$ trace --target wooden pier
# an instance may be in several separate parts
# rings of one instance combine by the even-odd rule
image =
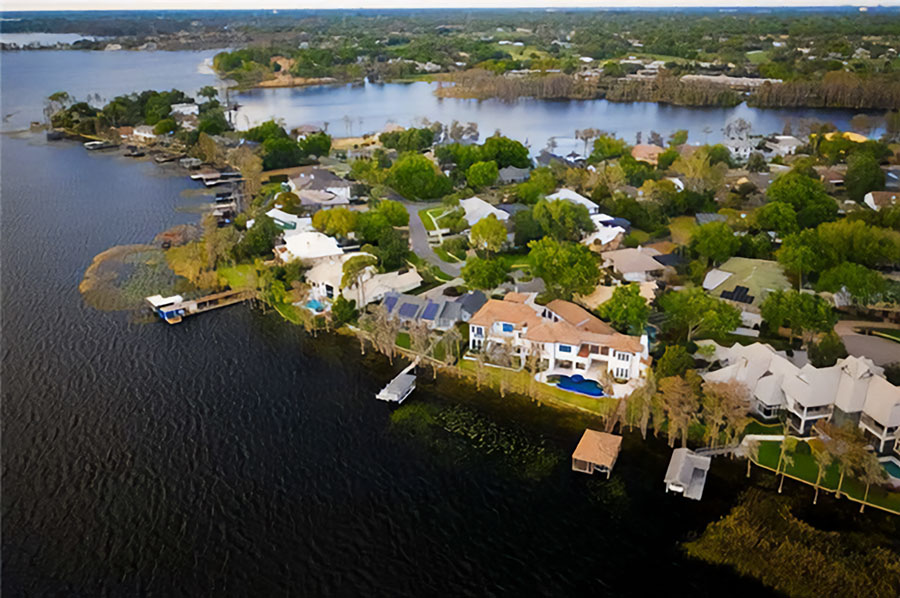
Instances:
[[[402,371],[378,393],[376,394],[376,398],[380,400],[401,404],[412,392],[415,388],[416,384],[416,375],[411,373],[418,364],[420,359],[416,358],[413,362]]]
[[[157,295],[145,298],[155,313],[169,324],[176,324],[181,322],[185,317],[240,303],[254,297],[253,291],[239,290],[230,290],[194,299],[186,300],[181,296],[164,297]]]

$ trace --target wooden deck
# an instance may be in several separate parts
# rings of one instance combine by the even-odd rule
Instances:
[[[256,292],[244,290],[229,290],[194,299],[186,300],[160,307],[157,312],[168,324],[178,324],[186,317],[202,313],[219,308],[237,304],[253,298]]]

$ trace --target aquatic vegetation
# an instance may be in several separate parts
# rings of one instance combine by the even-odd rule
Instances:
[[[796,597],[843,596],[852,597],[856,596],[893,598],[900,595],[900,554],[879,544],[879,539],[870,535],[819,530],[799,519],[794,513],[790,499],[753,489],[744,493],[739,503],[726,517],[709,525],[699,539],[684,544],[689,555],[711,563],[731,565],[741,573],[753,577],[783,593]]]
[[[487,457],[496,459],[502,468],[513,475],[535,480],[546,477],[561,461],[562,455],[545,441],[536,439],[521,429],[500,425],[486,416],[471,409],[456,405],[444,407],[419,403],[401,406],[391,416],[392,424],[418,439],[427,443],[440,454],[457,456],[462,458],[478,456],[480,461]]]
[[[153,245],[129,245],[115,246],[97,255],[87,269],[79,286],[79,290],[87,303],[95,309],[106,311],[118,311],[138,309],[142,306],[145,297],[154,294],[170,294],[187,291],[191,288],[187,280],[175,274],[169,267],[162,250]]]

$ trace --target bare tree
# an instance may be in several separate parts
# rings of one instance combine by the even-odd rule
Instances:
[[[426,323],[422,321],[417,321],[410,324],[408,328],[410,340],[410,347],[412,351],[419,359],[423,361],[427,358],[429,349],[431,344],[431,331]],[[433,375],[436,379],[436,364],[432,363]]]
[[[750,478],[751,466],[754,461],[758,461],[759,457],[759,453],[760,445],[757,440],[751,439],[746,442],[747,452],[747,470],[746,477]]]
[[[782,492],[783,484],[787,468],[793,466],[795,462],[794,457],[799,442],[797,438],[791,436],[785,435],[782,441],[778,465],[776,469],[776,476],[780,468],[781,474],[781,478],[778,489],[779,494]]]

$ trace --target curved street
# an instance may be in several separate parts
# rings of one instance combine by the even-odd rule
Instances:
[[[847,350],[850,355],[868,357],[877,365],[882,366],[889,363],[900,362],[900,344],[881,337],[861,334],[855,331],[855,328],[881,328],[900,329],[900,324],[885,322],[842,320],[835,325],[834,330],[843,341]]]

